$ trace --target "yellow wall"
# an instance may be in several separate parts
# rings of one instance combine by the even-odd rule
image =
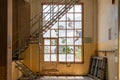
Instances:
[[[107,65],[108,63],[107,72],[106,76],[107,74],[107,79],[110,80],[118,80],[118,58],[117,49],[116,52],[107,52],[105,56],[105,52],[98,52],[98,55],[103,57],[107,57]]]
[[[55,74],[62,75],[86,75],[88,73],[89,69],[90,57],[93,55],[95,55],[95,52],[97,48],[96,42],[97,30],[97,2],[96,0],[81,0],[81,1],[84,5],[84,41],[85,39],[84,44],[84,63],[78,64],[70,64],[70,67],[67,66],[67,64],[63,64],[61,63],[57,65],[58,71],[59,72]],[[38,48],[38,44],[30,44],[28,49],[23,53],[23,56],[22,54],[25,64],[27,65],[35,72],[39,72],[39,68],[38,63],[39,65],[38,56],[39,58],[38,54],[39,56]],[[36,0],[38,1],[32,0],[31,1],[31,18],[39,12],[40,4],[39,4],[41,0]],[[40,64],[40,71],[42,75],[43,73],[42,74],[43,67],[44,69],[46,65],[43,65],[43,52],[40,51],[40,60],[41,58],[40,62],[41,66]]]
[[[89,1],[91,0],[87,1],[89,0],[81,0],[81,1],[84,5],[83,4],[84,10],[84,35],[85,39],[88,38],[92,41],[88,42],[90,41],[86,42],[85,41],[84,48],[84,63],[82,64],[71,64],[71,67],[67,67],[66,64],[58,64],[57,67],[59,71],[59,73],[57,74],[70,75],[86,75],[88,72],[89,67],[90,57],[95,54],[96,48],[96,43],[97,29],[96,25],[97,27],[97,13],[96,15],[97,11],[96,9],[97,7],[97,1],[95,0]],[[38,44],[31,44],[30,47],[30,57],[31,55],[30,59],[31,57],[30,61],[31,65],[30,63],[32,69],[34,72],[38,72],[39,68],[38,67],[39,62],[38,64]],[[31,18],[39,13],[41,7],[40,3],[42,3],[41,0],[36,0],[38,1],[32,0],[31,1]],[[44,53],[41,53],[41,63],[40,70],[44,69],[42,68],[44,67],[45,69],[45,66],[43,64],[43,56],[42,54]],[[48,0],[44,0],[43,3],[46,3],[46,1],[50,2]],[[28,54],[27,52],[26,56]],[[63,67],[65,68],[60,68]],[[42,70],[41,72],[42,75]]]
[[[16,67],[16,64],[13,60],[12,65],[12,80],[16,80],[23,75],[22,74]]]
[[[71,64],[70,67],[67,67],[67,64],[63,64],[61,63],[56,66],[58,70],[58,73],[55,75],[86,75],[88,73],[89,69],[89,64],[90,58],[93,54],[94,55],[96,47],[96,46],[95,44],[87,43],[84,45],[84,50],[85,48],[84,53],[85,53],[84,56],[84,63],[80,64]],[[39,70],[38,54],[38,44],[30,44],[29,48],[25,51],[26,52],[22,54],[24,54],[23,59],[24,57],[24,63],[31,68],[34,72],[38,72]],[[47,65],[43,65],[44,64],[43,61],[43,56],[41,52],[41,57],[40,62],[41,60],[40,66],[40,70],[41,74],[43,74],[42,71],[44,68],[46,66],[48,67]],[[50,65],[49,67],[50,68]]]

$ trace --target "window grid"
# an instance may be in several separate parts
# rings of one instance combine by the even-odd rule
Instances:
[[[65,20],[58,20],[58,22],[57,22],[58,24],[57,25],[60,26],[60,23],[63,22],[65,23],[65,26],[64,26],[65,28],[60,28],[60,27],[57,28],[52,28],[50,29],[50,37],[49,37],[51,39],[55,37],[52,37],[51,33],[52,34],[52,30],[57,30],[58,31],[58,37],[57,38],[58,38],[58,46],[73,46],[73,49],[74,49],[73,54],[74,54],[74,62],[77,62],[75,61],[75,54],[76,54],[75,50],[77,46],[81,46],[82,49],[82,45],[79,44],[77,45],[77,44],[75,44],[75,40],[76,38],[79,38],[75,35],[75,31],[80,31],[81,30],[82,31],[82,24],[78,26],[81,26],[81,28],[75,28],[75,22],[78,22],[78,23],[81,22],[82,23],[82,17],[81,20],[75,20],[75,15],[78,14],[82,15],[82,12],[75,12],[75,7],[73,8],[73,12],[69,12],[67,14],[65,14]],[[74,41],[72,45],[69,44],[67,44],[68,41],[66,41],[65,45],[61,45],[59,44],[59,40],[60,38],[66,38],[67,40],[68,38],[70,39],[70,38],[73,38],[73,40]],[[59,35],[60,34],[60,30],[65,30],[65,37],[62,37]],[[73,30],[73,36],[70,36],[69,37],[67,35],[68,30]],[[72,14],[73,17],[73,20],[68,20],[68,18],[67,15]],[[68,28],[68,24],[67,23],[72,22],[72,26],[73,28]],[[51,47],[52,45],[50,44],[50,45],[45,45],[45,46],[50,46],[50,55],[53,54],[51,53]],[[58,49],[58,54],[61,54],[61,53],[59,53],[59,47],[57,48]],[[66,56],[66,61],[63,62],[67,62],[67,56]],[[81,36],[81,39],[83,38],[83,36]],[[83,56],[83,51],[81,52]],[[51,61],[51,56],[50,56],[50,61]],[[44,12],[45,15],[47,12]],[[60,62],[59,59],[57,59]],[[59,58],[59,55],[58,58]],[[66,54],[66,55],[68,55]],[[59,6],[58,6],[59,7]],[[79,35],[80,36],[80,35]],[[82,43],[82,42],[81,42]],[[46,53],[45,53],[46,54]],[[80,61],[81,62],[81,61]]]

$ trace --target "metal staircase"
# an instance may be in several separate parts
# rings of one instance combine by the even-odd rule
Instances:
[[[37,77],[37,75],[31,70],[22,62],[19,60],[14,62],[17,64],[16,67],[18,70],[19,70],[24,74],[23,77],[22,77],[17,80],[35,80]]]
[[[54,5],[54,1],[52,5],[52,2],[50,5],[50,9],[47,11],[45,12],[50,12],[46,14],[43,13],[43,14],[42,18],[37,20],[36,21],[33,25],[34,25],[40,22],[41,19],[43,21],[43,24],[39,26],[41,27],[37,29],[32,33],[32,34],[36,36],[36,35],[39,36],[37,35],[42,35],[48,31],[56,22],[64,16],[64,14],[66,14],[74,5],[74,4],[78,2],[80,0],[62,0],[64,4],[62,6],[61,4],[61,8],[60,6],[56,12],[54,12],[54,9],[59,6]],[[44,12],[44,10],[49,6],[46,6],[43,10],[43,12]]]
[[[55,0],[50,0],[53,2],[49,5],[51,5],[50,8],[47,12],[49,12],[48,14],[44,14],[42,15],[44,16],[40,17],[41,15],[39,14],[37,15],[32,19],[30,23],[32,22],[32,23],[31,25],[31,29],[33,29],[36,24],[39,24],[37,28],[31,33],[30,39],[27,39],[27,42],[25,42],[26,44],[22,46],[21,46],[16,50],[13,52],[13,56],[19,56],[21,52],[25,50],[28,46],[29,45],[29,41],[33,40],[33,44],[34,42],[34,41],[39,44],[40,43],[40,39],[41,35],[42,35],[46,32],[60,19],[65,15],[63,14],[66,14],[74,5],[74,4],[78,2],[80,0],[63,0],[60,2],[64,4],[60,6],[56,12],[54,12],[54,10],[57,6],[58,8],[58,5],[53,5]],[[21,80],[35,80],[36,76],[32,71],[32,70],[29,69],[25,64],[20,61],[19,62],[18,60],[14,62],[18,65],[16,66],[18,70],[19,69],[24,75],[28,77],[28,79],[18,79]],[[47,9],[46,8],[49,6],[46,6],[43,10],[43,11]],[[45,22],[41,24],[40,23],[40,22]],[[33,23],[32,21],[35,20]]]

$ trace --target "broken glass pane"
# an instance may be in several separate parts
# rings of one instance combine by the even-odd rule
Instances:
[[[66,27],[65,22],[59,22],[59,29],[65,29]]]
[[[66,38],[59,38],[59,45],[65,45],[67,41],[66,42]]]
[[[51,39],[51,45],[57,45],[57,40],[55,39]]]
[[[73,14],[67,14],[67,20],[69,21],[73,20]]]
[[[74,53],[74,46],[69,46],[70,50],[70,53]]]
[[[78,38],[80,37],[76,38],[75,43],[75,45],[82,45],[82,38]]]
[[[73,29],[73,22],[72,21],[68,21],[67,24],[67,28],[70,29],[68,28]]]
[[[51,37],[58,37],[58,32],[57,31],[59,30],[51,30]]]
[[[64,54],[69,53],[70,53],[70,49],[69,46],[64,45],[60,45],[59,48],[59,53],[64,53],[62,54],[66,53]]]
[[[76,30],[75,33],[75,37],[80,38],[82,38],[82,30]]]

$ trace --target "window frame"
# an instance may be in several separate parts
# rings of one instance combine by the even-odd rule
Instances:
[[[82,38],[82,45],[76,45],[74,44],[74,45],[71,45],[71,46],[74,46],[75,49],[75,46],[82,46],[82,56],[81,57],[82,57],[82,61],[79,62],[75,62],[75,50],[74,50],[74,62],[67,62],[67,57],[65,62],[61,62],[59,61],[59,55],[60,53],[59,53],[59,48],[58,51],[57,51],[58,53],[57,53],[58,54],[57,57],[58,58],[57,61],[58,63],[84,63],[84,41],[83,40],[84,40],[84,4],[83,3],[78,3],[74,5],[81,5],[82,6],[82,11],[81,11],[82,18],[81,18],[81,24],[82,26],[81,27],[83,28],[81,30],[82,30],[82,37],[81,38]],[[51,3],[42,3],[42,7],[43,7],[43,5],[48,5],[51,4]],[[80,22],[80,21],[77,21],[77,20],[73,19],[74,26],[75,26],[75,23],[74,22]],[[50,29],[50,37],[47,38],[53,39],[51,38],[51,30],[53,30],[53,29]],[[75,13],[80,13],[80,12],[69,12],[69,13],[73,13],[73,16]],[[63,21],[62,20],[60,21],[58,20],[58,22],[64,22],[67,23],[67,20],[66,21]],[[56,6],[57,4],[60,5],[61,3],[59,4],[59,3],[54,3]],[[73,29],[66,29],[66,30],[73,30]],[[59,41],[58,41],[58,48],[60,45],[59,45]],[[63,30],[58,28],[58,30]],[[60,37],[58,37],[58,40],[59,40]],[[74,27],[74,30],[75,30],[75,27]],[[67,46],[70,46],[70,45],[67,45]],[[72,38],[76,36],[74,36]],[[68,38],[68,37],[65,37]],[[44,54],[44,51],[43,54]],[[59,25],[59,23],[58,24]],[[45,46],[43,45],[43,46]],[[53,3],[52,3],[53,4]],[[42,9],[43,9],[43,8]],[[42,11],[43,11],[43,10]],[[42,14],[43,14],[43,13]],[[67,13],[68,14],[68,13]],[[43,21],[42,21],[43,22]],[[59,31],[58,31],[59,32]],[[67,31],[66,31],[67,32]],[[67,35],[67,34],[66,34]],[[44,37],[43,37],[44,38]],[[54,37],[53,37],[54,38]]]

